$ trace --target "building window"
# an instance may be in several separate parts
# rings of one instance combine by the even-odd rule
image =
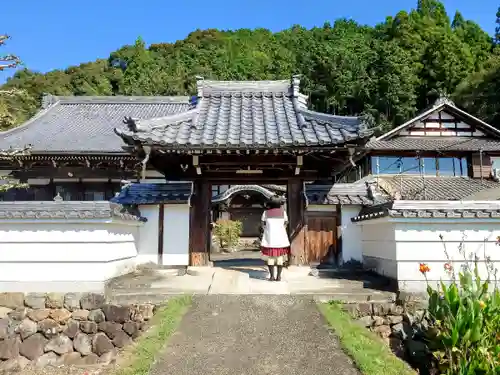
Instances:
[[[450,157],[434,158],[424,157],[426,158],[407,157],[385,156],[372,157],[372,174],[422,174],[432,176],[467,176],[467,165],[466,158],[458,158]]]

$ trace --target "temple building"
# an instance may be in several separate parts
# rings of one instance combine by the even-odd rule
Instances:
[[[458,108],[449,100],[442,98],[408,122],[375,139],[362,117],[347,117],[318,113],[307,108],[307,97],[299,92],[299,77],[280,81],[213,81],[198,79],[198,91],[194,97],[63,97],[45,96],[40,112],[19,127],[0,133],[0,150],[18,149],[31,145],[28,153],[0,159],[0,173],[30,184],[28,189],[14,189],[0,195],[2,201],[52,201],[56,196],[65,201],[94,201],[111,200],[129,206],[182,202],[189,202],[189,264],[205,265],[210,263],[210,224],[221,217],[243,221],[243,236],[256,237],[264,202],[272,195],[283,196],[288,212],[294,264],[341,264],[351,260],[379,264],[364,249],[362,227],[373,219],[390,214],[396,201],[473,201],[499,198],[500,131]],[[405,212],[417,212],[404,203]]]

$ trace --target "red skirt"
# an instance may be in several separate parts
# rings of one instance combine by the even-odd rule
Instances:
[[[278,257],[291,254],[290,253],[290,248],[288,247],[281,248],[277,248],[261,247],[261,251],[264,256],[273,257]]]

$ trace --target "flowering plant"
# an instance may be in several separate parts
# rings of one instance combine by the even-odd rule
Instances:
[[[451,282],[447,286],[442,280],[435,290],[429,283],[426,277],[431,268],[425,263],[420,264],[419,269],[426,279],[429,299],[428,312],[434,324],[433,328],[428,331],[429,346],[439,363],[440,370],[447,375],[487,375],[500,374],[500,293],[497,282],[497,271],[493,266],[490,258],[485,256],[485,261],[487,272],[486,280],[481,279],[478,266],[479,258],[474,254],[466,257],[464,242],[466,237],[464,235],[458,249],[460,254],[464,257],[465,263],[457,274],[452,260],[449,256],[441,234],[440,238],[443,244],[448,261],[444,266],[445,271],[450,277]],[[492,286],[492,275],[495,281]]]

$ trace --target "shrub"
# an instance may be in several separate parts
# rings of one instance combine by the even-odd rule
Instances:
[[[224,219],[219,219],[215,224],[213,230],[215,236],[218,240],[220,244],[221,248],[229,248],[233,247],[237,245],[242,232],[242,224],[240,221],[236,221]]]
[[[445,244],[445,253],[449,262],[445,264],[445,270],[450,277],[451,284],[447,285],[441,280],[439,287],[435,289],[428,284],[427,291],[429,298],[428,312],[433,323],[433,327],[428,330],[427,335],[429,346],[439,364],[439,368],[442,374],[451,375],[491,375],[500,373],[500,293],[497,282],[497,273],[489,257],[485,257],[488,273],[486,281],[481,279],[478,269],[479,258],[475,255],[466,257],[463,240],[459,246],[459,251],[465,260],[465,265],[457,272],[452,261],[448,255]],[[430,269],[426,264],[422,263],[419,271],[425,276]]]

